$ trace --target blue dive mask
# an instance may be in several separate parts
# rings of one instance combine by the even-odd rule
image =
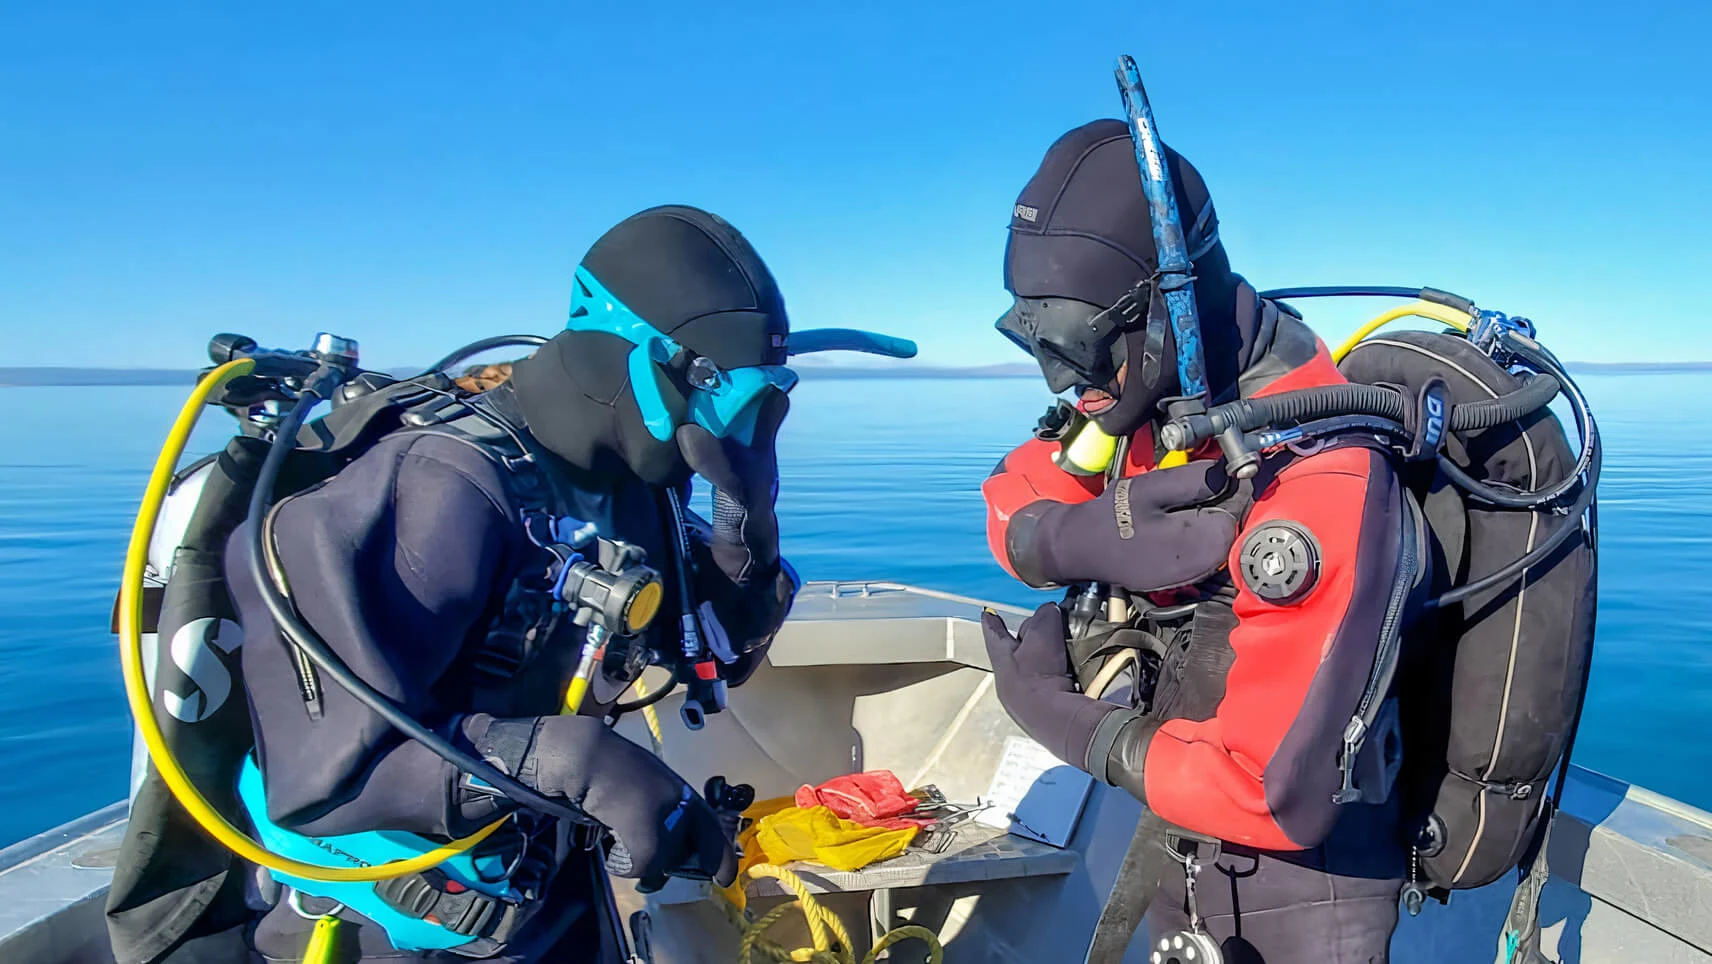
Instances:
[[[655,368],[679,367],[690,388],[687,401],[689,418],[715,436],[749,445],[760,403],[770,390],[788,394],[799,379],[791,368],[781,365],[762,365],[724,370],[708,358],[693,353],[637,315],[606,288],[585,268],[579,265],[567,330],[608,333],[619,336],[634,346],[627,359],[629,381],[649,433],[662,443],[671,439],[676,427],[661,391]],[[917,346],[909,340],[849,329],[816,329],[791,334],[785,352],[789,355],[831,350],[851,350],[902,358],[914,357]]]

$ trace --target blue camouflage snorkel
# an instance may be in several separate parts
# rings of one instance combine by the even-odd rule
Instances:
[[[1157,257],[1158,288],[1164,293],[1176,344],[1181,396],[1168,404],[1168,412],[1173,418],[1204,413],[1209,401],[1198,311],[1193,286],[1193,274],[1173,185],[1150,105],[1133,58],[1125,54],[1119,58],[1115,75],[1125,107],[1144,188],[1149,204]],[[1187,453],[1171,452],[1159,463],[1162,468],[1185,463]]]
[[[691,389],[687,396],[689,418],[717,437],[749,444],[760,400],[769,387],[788,394],[799,380],[795,371],[784,365],[761,365],[723,370],[705,356],[696,356],[635,313],[600,283],[588,269],[579,265],[567,330],[617,335],[634,346],[627,359],[629,379],[645,425],[656,441],[669,441],[677,427],[661,393],[655,367],[663,369],[689,353],[684,376]],[[814,329],[789,334],[785,347],[787,356],[834,350],[855,351],[897,358],[914,358],[918,347],[910,340],[852,329]]]

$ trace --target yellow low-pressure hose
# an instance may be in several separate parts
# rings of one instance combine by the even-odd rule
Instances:
[[[642,708],[644,720],[649,733],[653,751],[656,756],[663,756],[663,735],[655,706],[650,704]],[[649,688],[639,676],[633,685],[638,698],[646,698],[649,694]]]
[[[119,629],[121,668],[127,700],[152,762],[178,802],[209,835],[243,859],[277,872],[305,879],[329,882],[373,882],[424,871],[470,849],[505,823],[505,818],[417,857],[366,867],[331,867],[294,860],[270,852],[229,823],[193,785],[167,745],[155,714],[144,671],[141,633],[142,589],[150,542],[179,461],[209,396],[230,380],[250,372],[255,367],[251,359],[238,359],[219,366],[200,381],[180,412],[155,463],[131,535],[120,587]]]
[[[1425,318],[1443,323],[1464,332],[1468,330],[1472,322],[1468,313],[1443,305],[1423,300],[1417,300],[1384,312],[1366,323],[1332,353],[1333,363],[1339,363],[1359,343],[1380,328],[1398,319],[1411,316]]]

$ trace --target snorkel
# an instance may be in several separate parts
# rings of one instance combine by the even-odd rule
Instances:
[[[1200,324],[1194,290],[1191,264],[1171,178],[1150,105],[1133,57],[1122,55],[1114,72],[1124,104],[1143,184],[1149,203],[1157,256],[1156,278],[1158,287],[1164,294],[1176,345],[1177,363],[1181,395],[1167,402],[1167,412],[1174,420],[1206,412],[1208,397]],[[1161,469],[1186,463],[1188,453],[1173,450],[1158,463]]]

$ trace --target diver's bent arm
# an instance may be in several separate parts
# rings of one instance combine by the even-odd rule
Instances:
[[[444,735],[453,736],[467,680],[446,678],[494,615],[521,557],[499,470],[476,450],[439,436],[420,435],[384,441],[325,484],[278,504],[270,529],[292,602],[338,657],[374,687]],[[495,804],[459,796],[455,769],[420,745],[406,739],[354,697],[320,674],[306,671],[274,626],[249,576],[242,533],[227,552],[228,583],[246,633],[241,656],[261,763],[265,770],[269,816],[283,826],[320,835],[386,828],[454,836],[493,815]],[[306,684],[319,692],[319,714],[304,700]]]
[[[1050,458],[1057,444],[1032,438],[1008,453],[982,485],[982,493],[988,508],[987,521],[988,544],[994,558],[1007,573],[1035,588],[1051,585],[1051,581],[1039,572],[1038,562],[1027,548],[1013,545],[1010,535],[1012,520],[1030,506],[1080,503],[1095,498],[1104,487],[1101,478],[1072,475],[1057,467]]]
[[[1358,706],[1373,665],[1397,568],[1403,519],[1399,483],[1383,456],[1365,449],[1349,448],[1316,455],[1287,469],[1255,505],[1230,557],[1233,572],[1245,535],[1275,521],[1290,521],[1311,532],[1321,549],[1320,579],[1306,597],[1282,607],[1259,599],[1238,577],[1237,624],[1229,636],[1233,655],[1223,698],[1212,718],[1202,721],[1175,719],[1160,723],[1116,713],[1097,732],[1089,770],[1134,793],[1163,819],[1195,832],[1262,849],[1299,850],[1317,846],[1330,832],[1342,809],[1331,801],[1340,786],[1339,755],[1343,730]]]

